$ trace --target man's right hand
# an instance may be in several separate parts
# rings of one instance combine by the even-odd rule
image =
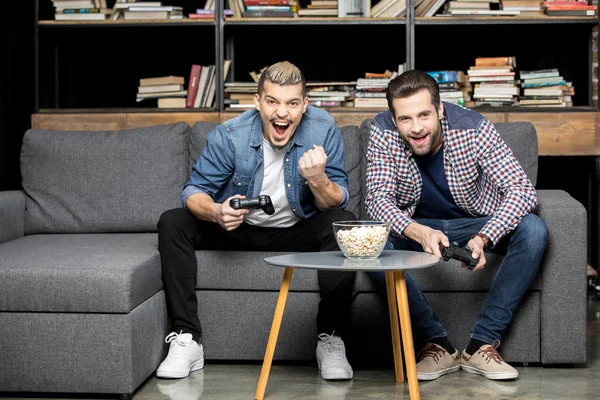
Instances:
[[[439,247],[440,242],[446,247],[448,247],[450,243],[448,237],[442,232],[438,230],[435,230],[427,226],[412,222],[404,229],[403,235],[421,244],[425,253],[431,254],[441,259],[442,257]]]
[[[237,228],[243,221],[243,217],[250,211],[247,209],[234,209],[230,207],[230,199],[237,198],[243,199],[246,197],[239,195],[235,195],[225,200],[222,204],[216,204],[216,215],[215,213],[216,222],[226,230],[231,231]]]

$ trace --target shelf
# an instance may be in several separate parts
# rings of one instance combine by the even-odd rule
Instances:
[[[109,20],[95,21],[91,20],[81,21],[67,21],[45,20],[41,20],[39,23],[39,27],[44,27],[48,28],[55,27],[73,27],[77,28],[92,27],[119,27],[142,26],[183,26],[198,25],[215,26],[215,20]]]
[[[335,17],[331,18],[317,17],[299,17],[297,18],[227,18],[224,22],[224,26],[231,25],[279,25],[283,24],[290,25],[372,25],[405,25],[406,19],[388,18],[341,18]]]
[[[415,17],[415,25],[485,25],[502,24],[506,25],[515,24],[596,24],[600,21],[597,16],[589,17],[556,17],[548,16],[532,18],[528,18],[511,16],[499,16],[495,17],[483,16],[464,16],[459,17]]]
[[[539,109],[531,112],[509,112],[505,109],[475,109],[495,123],[512,122],[530,122],[535,125],[538,136],[538,150],[540,156],[600,156],[600,112],[583,112],[579,107],[567,113],[564,109],[544,110]],[[129,113],[106,109],[101,113],[97,112],[83,113],[81,109],[74,113],[69,114],[66,109],[56,113],[46,109],[44,113],[32,114],[32,127],[40,129],[97,131],[126,129],[179,122],[183,121],[191,125],[199,121],[222,123],[240,114],[242,112],[199,112],[195,109],[186,110],[180,109],[169,112],[159,109],[133,109]],[[353,109],[353,111],[343,112],[338,110],[330,112],[340,127],[352,124],[359,125],[366,119],[374,118],[378,111]]]

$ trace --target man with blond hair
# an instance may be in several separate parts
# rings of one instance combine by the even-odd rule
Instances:
[[[182,192],[182,207],[166,211],[161,216],[158,224],[160,257],[171,332],[165,340],[170,344],[168,356],[158,368],[157,376],[161,378],[182,378],[204,366],[201,325],[198,317],[195,290],[198,268],[195,252],[197,248],[210,249],[301,252],[339,250],[332,228],[331,222],[356,219],[352,213],[343,209],[349,198],[347,174],[344,165],[342,136],[334,120],[327,112],[308,105],[305,79],[299,68],[288,62],[279,62],[268,67],[261,75],[254,101],[256,107],[218,126],[208,134],[207,144],[200,155]],[[339,335],[344,333],[347,310],[341,310],[334,299],[348,297],[338,289],[351,290],[353,285],[342,285],[343,280],[354,280],[354,274],[319,270],[319,282],[323,282],[317,320],[320,341],[317,347],[317,356],[324,379],[351,379],[352,371],[346,359],[337,357],[344,345]],[[269,216],[261,209],[235,209],[230,206],[230,199],[254,198],[259,195],[269,195],[275,211]]]

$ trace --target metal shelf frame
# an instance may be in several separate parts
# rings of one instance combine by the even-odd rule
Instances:
[[[470,17],[466,18],[444,17],[414,17],[414,0],[407,0],[407,8],[405,17],[399,18],[259,18],[224,18],[224,0],[218,0],[215,4],[215,20],[179,20],[157,21],[148,20],[134,21],[53,21],[40,21],[39,0],[35,0],[34,11],[34,58],[35,112],[40,112],[40,36],[45,30],[52,29],[120,28],[145,27],[168,28],[187,26],[200,27],[213,27],[215,35],[216,94],[215,99],[216,108],[201,109],[210,112],[224,112],[224,84],[223,67],[225,58],[232,61],[230,68],[233,74],[235,55],[234,39],[225,35],[225,29],[229,26],[247,26],[250,30],[254,26],[290,26],[346,26],[350,27],[369,26],[385,26],[396,25],[405,29],[406,47],[406,64],[408,69],[415,69],[415,26],[476,25],[526,25],[549,24],[563,25],[582,24],[591,26],[588,41],[589,52],[586,56],[589,67],[588,81],[589,87],[589,106],[574,107],[572,111],[599,111],[591,106],[593,90],[592,27],[600,24],[599,17],[558,17],[536,18],[501,17]],[[56,112],[61,112],[59,106],[59,89],[58,72],[60,64],[58,46],[55,42],[55,98]],[[523,110],[528,112],[551,111],[551,109],[540,108]],[[493,111],[518,112],[522,110],[508,110],[504,108]],[[167,110],[158,110],[158,112],[170,112]],[[594,61],[600,63],[600,57]],[[560,109],[561,112],[570,110]],[[49,108],[42,111],[49,112]]]

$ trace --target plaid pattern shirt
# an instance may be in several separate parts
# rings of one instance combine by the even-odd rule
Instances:
[[[480,114],[460,106],[444,102],[444,113],[441,122],[444,140],[444,169],[450,191],[458,207],[474,217],[493,216],[480,232],[490,238],[494,245],[505,235],[516,228],[524,216],[533,211],[537,203],[537,194],[531,182],[509,148],[502,139],[491,122]],[[392,121],[392,113],[388,110],[377,115],[371,124],[370,137],[367,153],[367,186],[366,207],[371,220],[391,221],[393,233],[401,237],[404,230],[411,222],[422,191],[422,180],[411,150],[401,138]]]

